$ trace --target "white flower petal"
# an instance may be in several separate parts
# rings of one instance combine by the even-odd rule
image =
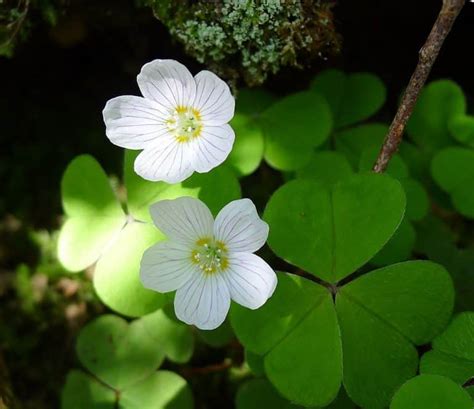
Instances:
[[[166,292],[173,291],[181,287],[194,276],[201,273],[191,261],[191,249],[187,246],[178,243],[166,241],[168,242],[161,242],[147,249],[144,253],[141,261],[140,274],[141,281],[144,287],[160,292]]]
[[[165,115],[160,109],[159,104],[141,97],[131,96],[119,96],[108,101],[103,111],[103,118],[106,125],[106,134],[112,143],[121,147],[132,149],[141,149],[149,145],[168,132],[164,121],[166,120]]]
[[[250,253],[232,253],[229,257],[229,264],[228,269],[222,274],[227,283],[231,296],[232,300],[245,307],[252,309],[256,309],[262,306],[271,296],[276,288],[277,280],[277,276],[270,266],[262,258]]]
[[[204,203],[197,199],[189,197],[181,197],[173,200],[163,200],[153,204],[150,208],[150,213],[155,224],[158,228],[161,231],[171,239],[187,245],[193,246],[199,238],[212,237],[213,227],[213,217],[209,209]]]
[[[224,162],[231,151],[235,138],[234,130],[227,124],[219,126],[204,127],[199,136],[190,142],[190,147],[193,151],[192,160],[192,167],[198,172],[202,173],[207,172]]]
[[[135,161],[134,166],[135,172],[146,180],[155,181],[164,181],[171,184],[181,182],[190,176],[194,171],[191,165],[191,160],[189,147],[186,144],[177,142],[173,136],[168,135],[164,135],[156,141],[151,146],[147,146],[138,156]]]
[[[186,67],[180,63],[174,60],[163,60],[157,59],[143,66],[140,73],[137,77],[137,81],[140,89],[144,97],[159,103],[162,107],[172,111],[179,106],[187,106],[191,104],[195,98],[196,88],[196,84],[194,78]]]
[[[267,224],[259,218],[256,208],[252,201],[248,199],[240,199],[232,202],[227,205],[221,210],[216,218],[214,226],[214,235],[218,241],[222,241],[230,252],[255,252],[264,245],[268,236],[269,228]]]
[[[177,318],[188,324],[194,325],[199,328],[205,330],[211,330],[216,328],[222,324],[229,310],[230,304],[230,295],[226,283],[220,274],[216,274],[206,275],[201,273],[195,276],[182,287],[177,290],[174,301],[175,311]]]
[[[195,76],[196,86],[196,94],[193,106],[198,110],[205,125],[220,125],[228,123],[234,115],[235,101],[227,84],[212,72],[203,70]]]

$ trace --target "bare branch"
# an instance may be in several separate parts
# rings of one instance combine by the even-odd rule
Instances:
[[[426,81],[442,46],[454,23],[465,3],[465,0],[443,0],[443,4],[437,19],[424,45],[419,52],[419,61],[406,89],[399,107],[382,146],[375,164],[373,168],[373,172],[381,173],[386,169],[391,158],[396,152],[402,140],[403,133],[407,122],[411,115],[420,92]]]

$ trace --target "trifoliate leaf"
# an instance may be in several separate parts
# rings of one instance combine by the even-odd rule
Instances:
[[[61,187],[63,207],[67,218],[65,223],[61,230],[58,242],[58,256],[60,261],[65,268],[75,272],[83,270],[96,262],[107,247],[121,230],[126,222],[126,217],[101,166],[94,158],[88,155],[82,155],[75,158],[68,166],[63,176]]]
[[[344,384],[349,396],[359,405],[367,409],[381,409],[387,406],[391,397],[404,381],[415,375],[418,363],[418,355],[414,345],[421,345],[428,342],[441,331],[448,321],[453,308],[454,294],[451,278],[442,266],[426,261],[411,261],[386,267],[364,275],[339,289],[336,299],[336,307],[341,331],[343,350]]]
[[[237,336],[246,348],[256,354],[264,355],[264,365],[266,375],[282,396],[293,402],[306,406],[325,406],[335,399],[340,386],[342,375],[340,336],[333,302],[330,293],[323,287],[315,283],[297,276],[278,273],[279,283],[273,296],[262,308],[254,311],[233,304],[231,315],[231,321]]]
[[[270,225],[269,245],[279,257],[329,282],[337,282],[353,272],[364,264],[383,247],[393,234],[402,220],[405,206],[405,196],[399,183],[388,175],[365,174],[353,176],[338,183],[330,190],[317,183],[307,180],[296,180],[286,184],[276,191],[269,201],[265,210],[264,218]]]
[[[153,339],[149,337],[145,328],[139,320],[129,324],[121,318],[111,315],[103,315],[84,327],[78,337],[76,348],[79,359],[86,368],[100,380],[115,389],[122,389],[129,386],[150,375],[159,367],[164,358],[164,353]]]

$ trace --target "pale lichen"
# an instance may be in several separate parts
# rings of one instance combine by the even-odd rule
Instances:
[[[234,81],[241,77],[249,85],[262,84],[270,73],[276,73],[284,66],[301,66],[316,58],[320,58],[329,53],[338,53],[340,48],[340,37],[335,30],[331,8],[333,3],[323,0],[316,1],[304,0],[231,0],[211,1],[141,0],[153,8],[155,14],[168,28],[173,37],[184,44],[185,50],[200,62],[207,65],[221,76]]]

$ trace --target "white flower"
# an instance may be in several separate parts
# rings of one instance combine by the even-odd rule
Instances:
[[[145,287],[160,292],[168,292],[176,290],[174,304],[176,315],[180,320],[206,330],[215,329],[224,321],[229,309],[231,299],[247,308],[256,309],[262,306],[273,293],[277,283],[276,274],[265,261],[253,253],[263,246],[267,238],[269,229],[268,225],[259,218],[255,207],[250,199],[236,200],[225,206],[214,220],[209,209],[200,200],[188,197],[182,197],[174,200],[163,200],[151,206],[150,211],[155,224],[171,240],[159,243],[146,250],[141,261],[141,281]]]
[[[134,166],[136,173],[148,180],[175,183],[183,181],[195,171],[202,173],[207,172],[222,163],[231,151],[235,137],[234,132],[228,123],[234,115],[235,102],[227,84],[210,71],[201,71],[194,78],[185,66],[174,60],[155,60],[144,65],[137,77],[138,86],[144,97],[130,96],[119,96],[108,101],[103,111],[107,137],[116,145],[129,149],[144,149],[136,159]]]

